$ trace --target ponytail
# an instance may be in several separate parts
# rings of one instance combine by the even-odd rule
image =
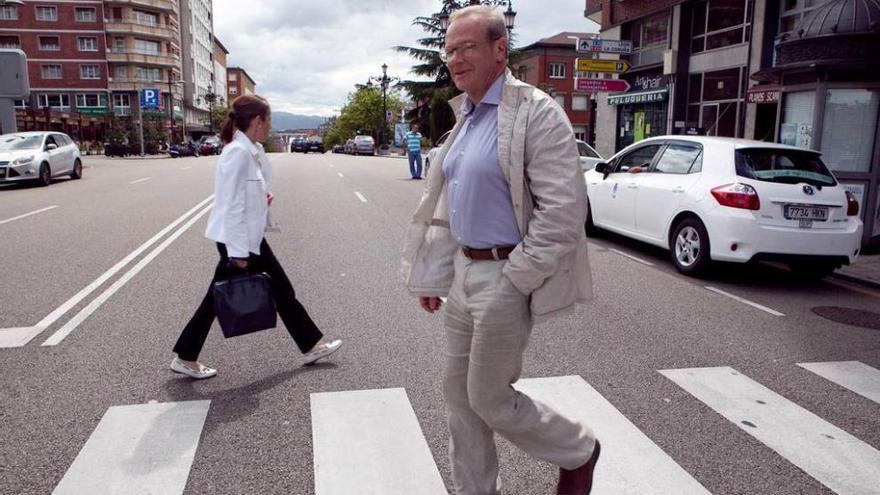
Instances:
[[[266,121],[270,115],[270,107],[267,101],[262,97],[255,95],[243,95],[233,100],[229,113],[222,126],[220,137],[223,142],[227,144],[232,141],[235,131],[240,129],[243,133],[249,128],[252,121],[257,117],[261,117]]]

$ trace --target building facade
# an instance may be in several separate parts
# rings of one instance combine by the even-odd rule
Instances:
[[[515,75],[520,79],[549,93],[566,112],[577,138],[592,144],[594,140],[593,119],[595,102],[589,93],[575,91],[574,78],[577,67],[576,62],[577,56],[575,44],[577,38],[588,38],[596,35],[588,33],[563,32],[548,38],[542,39],[521,49],[522,57],[515,64]]]
[[[227,70],[227,86],[228,96],[227,101],[232,102],[236,98],[244,94],[256,94],[256,83],[248,74],[245,70],[239,67],[229,67]]]
[[[880,44],[880,5],[852,0],[650,0],[636,1],[586,0],[585,16],[601,24],[600,38],[632,41],[631,55],[605,55],[601,57],[628,59],[633,69],[619,77],[630,82],[631,90],[621,94],[601,94],[597,101],[596,149],[606,157],[628,145],[653,135],[694,133],[781,142],[822,151],[825,163],[858,199],[865,228],[864,244],[880,242],[880,119],[880,58],[875,53]]]
[[[227,77],[227,57],[229,53],[225,47],[215,36],[213,40],[214,42],[213,58],[214,63],[213,80],[213,92],[216,96],[215,104],[222,106],[228,105]]]
[[[109,110],[108,67],[104,30],[105,11],[102,1],[85,0],[72,2],[25,2],[24,6],[0,5],[0,47],[21,49],[28,56],[28,69],[31,92],[29,99],[15,101],[18,130],[51,129],[67,133],[79,142],[103,139],[106,125],[103,115]]]
[[[210,128],[209,110],[212,105],[206,95],[213,94],[214,69],[213,54],[214,50],[213,33],[213,5],[211,0],[180,0],[181,24],[181,42],[183,50],[182,64],[184,109],[186,126],[189,137],[196,138],[209,132]]]

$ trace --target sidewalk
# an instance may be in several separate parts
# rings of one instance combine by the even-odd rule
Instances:
[[[852,265],[845,266],[835,271],[832,276],[878,289],[880,289],[880,254],[875,250],[870,254],[861,254]]]

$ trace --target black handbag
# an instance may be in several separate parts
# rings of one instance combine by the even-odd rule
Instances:
[[[228,279],[215,282],[213,286],[213,292],[215,311],[223,333],[226,338],[238,336],[276,327],[277,317],[276,308],[269,283],[268,276],[264,273],[249,273],[232,277]]]

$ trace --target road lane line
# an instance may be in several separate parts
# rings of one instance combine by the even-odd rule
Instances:
[[[106,495],[130,492],[134,489],[140,493],[161,494],[182,494],[186,485],[210,405],[208,400],[109,407],[97,426],[55,489],[52,495]]]
[[[553,407],[565,416],[582,421],[591,427],[602,444],[602,457],[594,479],[594,492],[609,495],[637,494],[644,495],[711,495],[706,489],[580,376],[563,376],[558,377],[523,379],[514,384],[514,388]]]
[[[179,170],[188,170],[192,168],[192,166],[185,166],[187,167],[183,167]]]
[[[151,179],[151,177],[146,177],[144,178],[138,179],[134,181],[129,182],[130,186],[131,185],[147,181]]]
[[[611,248],[610,251],[645,265],[650,266],[654,266],[654,264],[645,260],[641,259],[619,250]]]
[[[51,210],[58,207],[58,205],[53,205],[48,207],[37,210],[4,220],[0,221],[0,225],[24,218],[41,213],[47,211]]]
[[[182,215],[128,255],[40,321],[36,325],[29,327],[17,327],[0,329],[0,348],[17,347],[23,346],[50,326],[134,259],[150,247],[194,213],[214,198],[213,194]]]
[[[749,300],[729,293],[711,286],[706,286],[705,289],[732,299],[760,310],[768,313],[775,316],[785,316],[785,314],[772,309]]]
[[[828,362],[798,363],[799,366],[853,392],[880,404],[880,371],[863,363],[856,361],[847,361],[845,362]]]
[[[212,209],[213,203],[207,206],[191,218],[173,234],[166,239],[103,292],[47,339],[41,346],[53,346],[58,344],[113,295],[186,231],[203,216]]]
[[[367,201],[365,197],[359,192],[355,191],[354,193],[358,198],[361,202],[366,203]]]
[[[348,495],[356,493],[392,495],[448,495],[447,491],[404,388],[387,389],[320,393],[311,393],[311,410],[315,489],[315,495]]]
[[[659,371],[686,391],[830,489],[841,495],[861,495],[876,494],[880,483],[880,451],[749,378],[730,367],[663,370]]]
[[[341,173],[337,173],[337,174],[340,178],[344,178],[344,175]]]

